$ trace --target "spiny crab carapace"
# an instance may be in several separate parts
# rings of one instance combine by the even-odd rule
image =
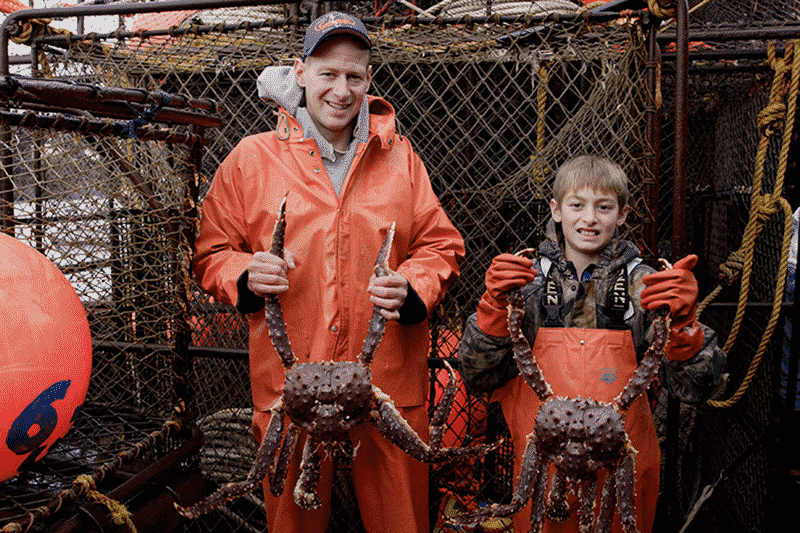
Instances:
[[[375,306],[358,361],[298,363],[291,349],[281,308],[277,295],[267,295],[265,311],[271,341],[286,370],[283,394],[271,408],[271,418],[252,467],[245,480],[225,485],[206,498],[189,507],[176,506],[180,514],[188,518],[195,518],[255,489],[268,475],[270,491],[276,496],[283,493],[289,463],[302,430],[309,432],[303,450],[299,477],[294,489],[294,502],[302,508],[318,508],[321,502],[316,492],[321,461],[328,455],[343,468],[352,466],[356,449],[347,433],[358,423],[373,423],[382,435],[415,459],[425,462],[444,462],[474,458],[496,448],[500,443],[462,448],[441,448],[443,428],[451,409],[456,392],[456,376],[449,364],[444,363],[451,379],[430,421],[430,444],[426,444],[402,417],[390,398],[371,382],[371,362],[383,335],[386,320]],[[273,233],[270,253],[283,258],[286,223],[284,197]],[[376,277],[389,274],[388,260],[394,235],[393,223],[385,237],[374,267]]]

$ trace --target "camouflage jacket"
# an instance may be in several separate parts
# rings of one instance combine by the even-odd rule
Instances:
[[[545,317],[541,303],[546,271],[561,288],[563,302],[560,308],[560,317],[564,327],[587,328],[604,327],[608,321],[604,308],[611,285],[622,267],[627,268],[629,305],[624,317],[625,324],[631,332],[639,360],[652,342],[653,313],[643,310],[640,305],[643,277],[655,270],[641,262],[639,249],[631,242],[615,237],[608,244],[601,253],[601,258],[588,281],[580,282],[572,264],[567,262],[559,245],[551,237],[542,242],[539,248],[539,257],[535,259],[533,267],[537,272],[536,278],[522,289],[525,302],[525,314],[522,326],[523,333],[532,345]],[[518,374],[509,337],[496,337],[479,330],[474,313],[467,320],[459,350],[459,361],[464,382],[473,390],[490,392],[503,385]],[[661,365],[659,380],[673,394],[685,402],[696,403],[707,400],[721,383],[727,355],[718,347],[716,333],[710,328],[700,323],[705,335],[704,346],[694,357],[682,362],[668,361]],[[550,235],[554,234],[551,220]]]

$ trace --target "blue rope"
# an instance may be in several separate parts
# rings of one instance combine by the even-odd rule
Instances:
[[[159,97],[161,101],[152,103],[141,112],[140,116],[129,121],[115,123],[122,127],[122,131],[127,134],[127,138],[136,138],[135,129],[151,122],[156,114],[165,104],[167,105],[172,102],[172,98],[169,94],[161,92],[156,93]]]

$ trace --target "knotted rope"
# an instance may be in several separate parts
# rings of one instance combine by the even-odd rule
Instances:
[[[708,400],[709,405],[720,408],[732,406],[743,396],[753,379],[768,346],[778,322],[785,286],[792,225],[791,221],[792,213],[789,203],[781,196],[788,160],[788,155],[795,118],[797,97],[800,84],[800,41],[792,41],[786,45],[783,59],[776,57],[774,41],[768,45],[768,60],[775,73],[771,89],[769,102],[759,115],[759,129],[761,136],[757,153],[749,217],[740,248],[731,254],[720,268],[719,279],[729,286],[741,277],[740,293],[732,328],[723,349],[729,353],[737,338],[743,319],[748,298],[754,258],[755,243],[766,222],[783,209],[784,215],[784,231],[779,268],[773,300],[771,316],[743,381],[733,396],[724,401]],[[765,161],[771,137],[783,132],[778,168],[772,192],[761,194]],[[698,316],[707,305],[721,291],[721,284],[698,306]]]
[[[670,19],[675,16],[675,0],[647,0],[648,9],[655,16],[663,20]]]
[[[111,514],[112,521],[117,525],[126,525],[129,531],[136,533],[136,528],[131,518],[131,514],[123,504],[97,491],[94,479],[89,475],[84,474],[77,477],[73,482],[73,489],[79,497],[81,497],[87,501],[98,503],[108,508]]]

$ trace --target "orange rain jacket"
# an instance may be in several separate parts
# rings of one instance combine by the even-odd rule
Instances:
[[[393,106],[379,98],[369,96],[370,121],[368,142],[359,145],[339,197],[335,194],[314,140],[304,138],[296,119],[280,107],[278,130],[245,137],[221,164],[203,204],[200,234],[196,242],[195,273],[203,289],[225,303],[236,304],[238,296],[237,280],[246,269],[254,252],[268,250],[279,204],[288,190],[286,248],[294,252],[296,267],[288,272],[290,290],[280,296],[291,347],[300,362],[355,360],[360,353],[373,307],[366,289],[384,235],[392,222],[397,223],[389,266],[406,278],[429,312],[439,303],[448,287],[458,275],[458,265],[465,251],[462,237],[449,220],[432,189],[426,169],[406,138],[396,134]],[[427,393],[429,333],[426,319],[416,325],[387,321],[385,334],[372,364],[373,383],[390,396],[398,407],[422,406]],[[263,309],[250,315],[250,364],[256,438],[260,441],[270,415],[268,409],[281,394],[285,373],[269,339]]]

